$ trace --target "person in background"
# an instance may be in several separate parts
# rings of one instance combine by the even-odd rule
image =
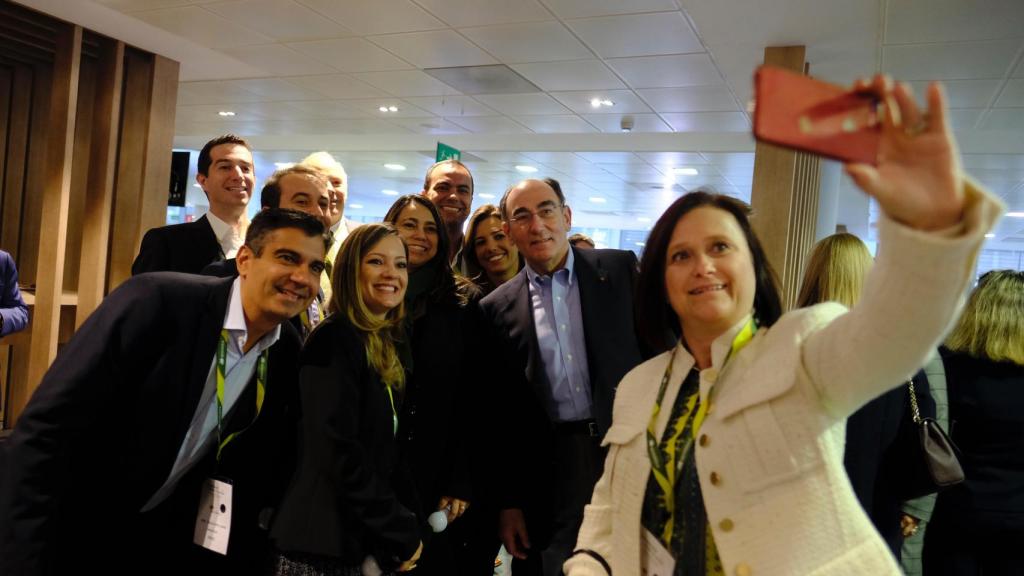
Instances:
[[[0,337],[19,331],[24,330],[28,323],[28,309],[21,295],[18,284],[18,272],[14,261],[8,252],[0,250]]]
[[[132,275],[156,271],[172,271],[199,274],[205,266],[216,261],[233,258],[243,243],[246,224],[245,210],[255,186],[255,173],[251,146],[242,138],[231,133],[213,139],[206,143],[199,154],[197,180],[209,200],[209,211],[196,221],[154,228],[146,232],[141,243],[140,251],[132,266]]]
[[[984,274],[969,299],[965,310],[942,350],[947,380],[951,438],[958,448],[966,482],[939,494],[925,537],[923,568],[927,576],[1010,574],[1021,573],[1020,547],[1024,540],[1024,271],[996,270]]]
[[[320,171],[326,177],[331,198],[329,214],[329,226],[333,240],[328,252],[326,261],[327,265],[326,272],[321,281],[321,287],[327,301],[331,295],[331,283],[333,264],[342,243],[347,236],[360,223],[344,218],[349,188],[349,178],[343,166],[335,158],[325,151],[311,153],[298,164]]]
[[[238,278],[217,278],[166,272],[134,276],[108,295],[57,356],[18,421],[8,442],[8,463],[0,475],[0,574],[64,575],[99,566],[104,574],[253,574],[262,572],[270,550],[262,518],[279,501],[293,466],[298,395],[296,381],[300,340],[286,320],[305,308],[316,293],[326,247],[323,224],[304,213],[270,209],[255,216],[237,256]],[[209,521],[228,530],[207,530],[202,501],[214,493],[226,514]]]
[[[272,571],[279,576],[360,575],[369,556],[383,572],[412,570],[422,550],[420,526],[411,504],[400,499],[410,480],[400,466],[396,436],[399,425],[398,403],[405,386],[405,374],[395,346],[400,337],[408,275],[407,249],[391,225],[370,224],[355,229],[341,246],[333,277],[334,295],[329,303],[331,314],[308,337],[302,353],[299,379],[302,413],[299,465],[272,523],[271,536],[278,551]]]
[[[908,473],[906,466],[913,454],[906,453],[904,444],[896,442],[902,426],[914,428],[906,385],[886,391],[867,403],[847,418],[844,466],[860,504],[897,559],[899,559],[902,545],[900,479]],[[852,309],[860,299],[873,261],[867,246],[856,236],[845,232],[823,238],[812,249],[797,302],[797,308],[804,308],[827,302],[835,302]],[[920,372],[914,379],[916,397],[924,415],[934,417],[934,404],[931,400],[927,377]]]
[[[569,244],[578,249],[595,249],[596,245],[592,238],[582,233],[576,233],[569,236]]]
[[[748,205],[728,196],[696,192],[678,198],[657,221],[646,243],[636,299],[638,328],[650,346],[665,352],[633,369],[616,388],[613,424],[605,437],[608,458],[587,510],[574,556],[564,565],[568,576],[647,573],[752,575],[839,574],[899,575],[900,568],[855,498],[842,464],[845,418],[873,397],[902,383],[922,365],[954,318],[985,236],[1005,208],[999,200],[975,187],[961,172],[941,88],[933,83],[928,90],[928,111],[920,111],[908,87],[881,76],[854,85],[885,103],[877,165],[849,164],[844,168],[858,186],[877,200],[884,215],[879,224],[880,250],[859,302],[850,310],[835,302],[783,313],[773,271],[750,224]]]
[[[447,576],[456,573],[461,550],[455,545],[460,519],[470,506],[472,491],[472,465],[475,460],[475,422],[480,413],[473,399],[478,397],[474,355],[471,347],[480,330],[478,318],[470,301],[478,297],[474,286],[454,273],[448,260],[449,242],[443,218],[434,204],[423,195],[406,195],[397,199],[385,216],[385,221],[393,225],[409,248],[409,288],[405,296],[407,315],[404,325],[404,340],[399,349],[407,375],[407,387],[400,406],[398,439],[403,459],[414,478],[421,507],[416,511],[422,521],[438,510],[445,510],[450,527],[427,540],[417,573]]]
[[[503,228],[500,212],[497,206],[486,204],[477,209],[470,218],[462,252],[467,276],[477,284],[485,295],[512,278],[522,269],[524,262],[517,248]]]
[[[464,272],[462,264],[463,227],[470,213],[474,190],[474,185],[472,175],[467,166],[458,160],[448,159],[436,163],[427,170],[421,194],[435,204],[442,217],[450,241],[448,256],[452,266],[457,271]]]

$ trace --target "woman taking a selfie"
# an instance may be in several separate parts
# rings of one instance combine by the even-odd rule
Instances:
[[[409,508],[415,504],[399,502],[397,495],[409,481],[398,471],[396,434],[398,423],[395,404],[404,386],[404,372],[394,347],[404,314],[403,300],[408,278],[406,249],[393,226],[369,223],[353,230],[341,247],[332,278],[333,295],[329,304],[330,316],[311,333],[303,349],[300,372],[302,419],[300,460],[294,478],[280,506],[270,534],[279,552],[274,565],[275,575],[360,575],[366,558],[372,556],[385,573],[413,569],[422,549],[417,518]]]
[[[919,110],[907,88],[879,77],[856,88],[873,92],[887,104],[877,166],[847,165],[846,171],[863,190],[877,200],[885,215],[879,225],[880,251],[860,302],[851,310],[832,302],[783,314],[774,275],[749,222],[748,206],[732,198],[699,192],[680,197],[660,218],[647,240],[636,299],[639,334],[664,353],[638,366],[623,379],[616,394],[613,423],[603,442],[609,450],[603,474],[586,509],[575,555],[564,565],[569,576],[612,573],[620,575],[647,573],[689,575],[901,574],[900,569],[855,498],[843,469],[843,420],[864,403],[912,375],[941,338],[970,279],[976,254],[1003,206],[967,182],[960,170],[939,87],[929,87],[927,116]]]

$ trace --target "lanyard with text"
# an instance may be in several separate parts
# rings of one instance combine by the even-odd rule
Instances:
[[[217,349],[216,383],[217,423],[218,445],[216,458],[219,463],[223,448],[237,436],[246,430],[252,423],[242,429],[232,433],[225,438],[222,437],[223,415],[227,351],[229,334],[227,330],[223,328]],[[258,358],[257,367],[256,408],[253,423],[257,419],[263,405],[267,377],[268,351],[264,350]]]
[[[682,466],[683,456],[675,453],[678,438],[686,428],[682,421],[674,425],[670,422],[665,426],[670,432],[670,437],[665,440],[667,458],[662,456],[656,431],[656,426],[662,403],[670,379],[678,345],[673,350],[663,376],[652,415],[647,428],[647,445],[652,473],[665,496],[667,510],[670,516],[670,521],[666,523],[665,534],[659,535],[666,544],[671,540],[671,534],[675,509],[675,485],[678,471],[676,467]],[[724,365],[735,354],[750,342],[757,329],[755,321],[751,317],[734,339]],[[684,414],[692,414],[695,409],[691,430],[695,437],[707,413],[706,403],[700,403],[699,389],[689,400]]]

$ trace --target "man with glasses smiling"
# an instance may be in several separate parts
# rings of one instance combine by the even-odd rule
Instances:
[[[518,575],[561,575],[562,564],[573,550],[585,506],[602,471],[604,455],[599,443],[610,424],[615,387],[625,374],[644,359],[634,331],[632,304],[637,262],[633,252],[607,249],[581,251],[570,247],[567,237],[573,215],[556,181],[524,180],[507,190],[499,204],[504,228],[528,264],[516,277],[497,288],[480,303],[490,325],[498,354],[493,365],[502,367],[496,393],[504,412],[494,419],[497,436],[516,453],[525,456],[513,462],[496,493],[501,495],[500,538],[513,557],[513,573]]]

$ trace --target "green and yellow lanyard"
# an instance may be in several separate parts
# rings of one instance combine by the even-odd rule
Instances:
[[[263,351],[258,358],[257,366],[256,411],[252,421],[245,428],[229,434],[226,438],[222,437],[227,351],[229,335],[227,329],[223,329],[217,348],[216,389],[218,445],[216,459],[220,462],[222,450],[235,438],[249,428],[258,417],[264,401],[267,377],[268,355],[268,350]]]
[[[666,443],[667,461],[663,460],[656,431],[656,426],[662,403],[670,379],[675,358],[679,344],[673,350],[661,382],[658,395],[647,429],[647,447],[653,475],[665,495],[669,519],[665,525],[664,532],[659,537],[667,546],[671,543],[675,511],[675,485],[678,471],[677,467],[676,440],[686,427],[681,425],[668,428],[672,423],[667,423],[667,429],[674,430]],[[707,413],[707,404],[700,402],[700,390],[687,400],[688,405],[684,415],[692,414],[696,403],[696,412],[691,430],[695,438]],[[726,362],[751,341],[757,328],[752,317],[734,338]]]

